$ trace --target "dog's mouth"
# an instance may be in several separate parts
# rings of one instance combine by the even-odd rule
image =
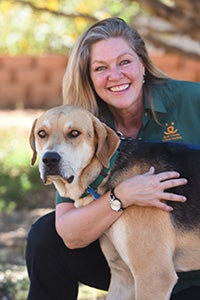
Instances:
[[[70,184],[72,183],[74,179],[74,175],[72,175],[66,178],[58,174],[44,174],[46,175],[42,177],[43,183],[46,185],[50,184],[54,181],[57,180],[61,180],[64,184],[66,183]]]

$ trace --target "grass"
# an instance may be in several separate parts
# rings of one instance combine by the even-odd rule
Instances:
[[[37,164],[33,167],[30,166],[31,155],[32,155],[28,140],[31,121],[27,124],[27,118],[25,124],[18,126],[18,122],[10,124],[6,120],[6,126],[4,126],[1,115],[0,116],[0,199],[0,218],[2,214],[10,214],[24,208],[29,209],[48,207],[53,207],[54,205],[55,190],[53,186],[43,186],[43,185],[40,179]],[[25,266],[23,265],[10,265],[5,252],[5,259],[0,261],[0,299],[11,300],[26,300],[29,283]],[[78,298],[79,300],[94,299],[106,295],[103,291],[88,287],[84,285],[80,285]]]

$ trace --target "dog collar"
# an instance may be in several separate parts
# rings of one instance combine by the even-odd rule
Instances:
[[[83,198],[89,195],[91,195],[95,198],[93,199],[98,199],[101,195],[96,192],[97,187],[100,185],[104,178],[106,178],[117,157],[122,148],[123,148],[124,144],[123,142],[124,140],[122,137],[121,140],[120,144],[118,148],[111,158],[110,160],[109,167],[107,168],[104,167],[98,177],[87,187],[85,191],[81,196],[80,198]]]

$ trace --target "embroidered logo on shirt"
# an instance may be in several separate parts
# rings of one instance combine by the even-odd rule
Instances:
[[[175,125],[173,121],[170,124],[166,123],[165,126],[164,134],[163,139],[163,141],[167,141],[176,140],[182,139],[182,136],[179,134],[178,129],[175,128]]]

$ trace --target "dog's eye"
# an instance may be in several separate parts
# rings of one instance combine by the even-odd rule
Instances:
[[[72,131],[68,133],[68,137],[71,138],[75,138],[79,136],[80,134],[81,133],[77,130],[72,130]]]
[[[47,134],[44,130],[41,130],[37,133],[40,138],[45,138]]]

